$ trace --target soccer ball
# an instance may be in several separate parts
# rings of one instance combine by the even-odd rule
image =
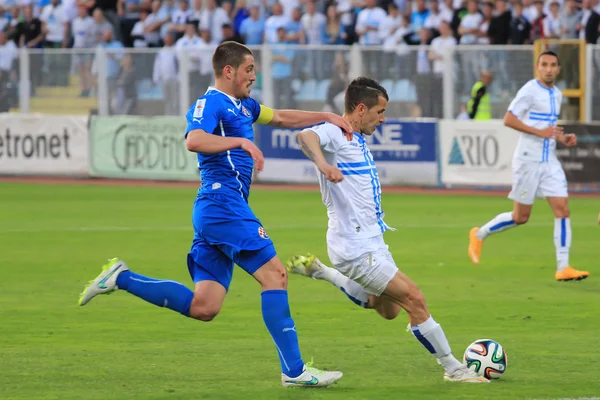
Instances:
[[[479,339],[469,345],[464,353],[463,360],[467,367],[482,376],[488,379],[498,379],[506,371],[507,365],[507,356],[502,346],[497,342],[491,339]]]

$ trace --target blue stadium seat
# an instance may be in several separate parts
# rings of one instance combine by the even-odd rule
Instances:
[[[392,80],[390,79],[386,79],[380,82],[381,86],[385,88],[388,93],[389,98],[390,96],[390,101],[394,101],[398,99],[395,98],[394,88],[394,84]]]
[[[296,100],[303,101],[309,101],[314,99],[317,89],[317,85],[315,80],[308,80],[303,82],[300,90],[296,96]]]
[[[327,96],[327,92],[329,88],[330,84],[330,80],[326,79],[321,81],[317,84],[316,99],[320,101],[325,101]]]

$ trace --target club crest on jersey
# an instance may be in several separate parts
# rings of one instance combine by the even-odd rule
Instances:
[[[269,237],[264,228],[262,226],[258,228],[258,233],[260,237],[264,239],[268,239]]]
[[[251,117],[251,115],[248,109],[243,106],[242,104],[241,110],[244,115],[249,118]]]

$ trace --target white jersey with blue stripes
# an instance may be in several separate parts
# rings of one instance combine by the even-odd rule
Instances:
[[[549,126],[556,124],[560,112],[562,100],[562,93],[557,87],[549,88],[542,85],[536,78],[526,83],[519,91],[509,106],[508,111],[514,114],[520,121],[529,126],[539,129],[543,129]],[[556,141],[553,139],[546,139],[526,133],[521,133],[518,145],[514,154],[514,159],[524,161],[537,161],[541,162],[558,161],[555,153],[556,147]]]
[[[317,171],[323,202],[326,206],[329,220],[328,227],[342,237],[350,239],[368,238],[377,236],[390,229],[383,220],[384,214],[381,205],[381,186],[374,160],[363,135],[355,133],[351,142],[346,138],[339,127],[329,123],[325,123],[308,129],[319,135],[321,147],[328,163],[339,168],[344,176],[344,180],[336,184],[328,181],[321,173]]]

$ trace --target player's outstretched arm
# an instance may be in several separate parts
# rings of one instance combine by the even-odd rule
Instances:
[[[305,130],[297,134],[298,142],[303,152],[318,168],[321,173],[330,181],[336,183],[343,180],[343,175],[341,171],[327,162],[321,148],[320,139],[318,135],[311,130]]]
[[[186,137],[186,146],[189,151],[198,153],[213,154],[225,152],[237,148],[241,148],[253,158],[257,170],[260,171],[263,169],[264,161],[264,157],[262,153],[253,142],[247,139],[243,138],[227,137],[210,134],[201,129],[194,129],[189,132]]]
[[[527,125],[520,120],[510,111],[505,114],[504,121],[504,125],[508,127],[516,130],[520,132],[525,133],[544,138],[562,138],[563,134],[563,128],[556,126],[550,126],[546,128],[541,130]]]
[[[328,122],[341,128],[345,135],[351,139],[353,134],[353,129],[349,122],[344,119],[340,116],[332,113],[324,112],[313,112],[298,110],[279,110],[271,109],[265,106],[261,105],[261,111],[257,122],[262,124],[293,129],[315,125],[324,122]]]

